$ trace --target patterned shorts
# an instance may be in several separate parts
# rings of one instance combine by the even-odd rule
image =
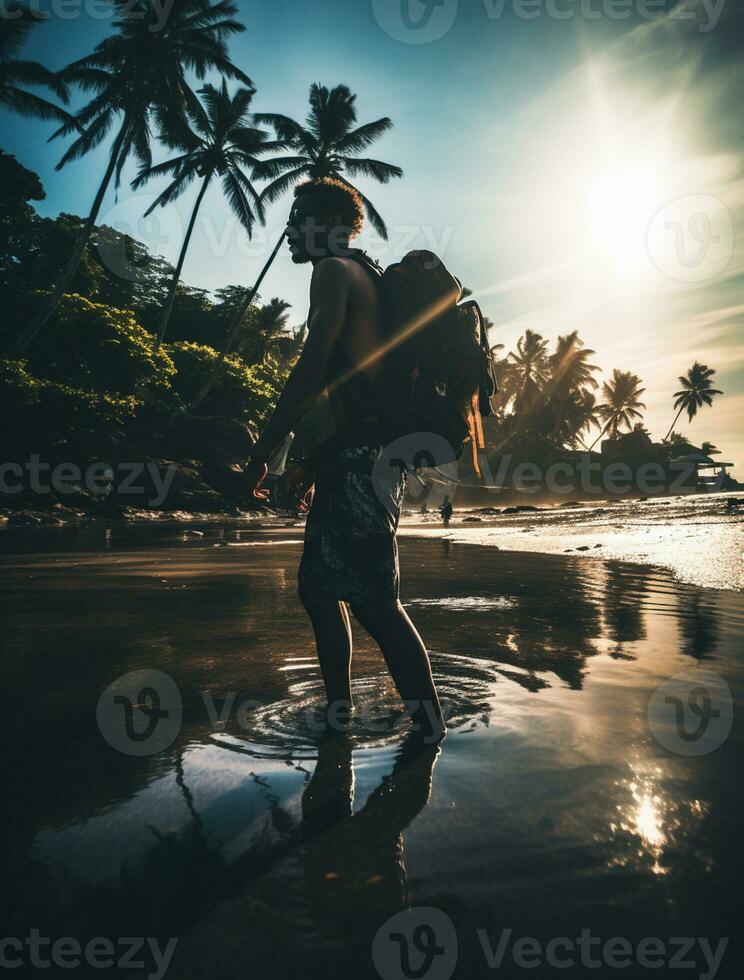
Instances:
[[[397,467],[375,466],[383,451],[381,445],[349,448],[337,451],[332,460],[323,464],[316,475],[315,492],[306,523],[304,550],[299,570],[299,590],[302,600],[333,599],[354,602],[396,600],[399,595],[399,570],[396,534],[405,487],[405,474]]]

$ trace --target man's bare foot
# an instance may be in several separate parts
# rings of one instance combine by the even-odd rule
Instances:
[[[431,744],[439,742],[446,736],[447,730],[444,718],[438,705],[433,702],[421,702],[417,708],[411,712],[411,731],[425,741]]]
[[[334,732],[346,733],[352,724],[354,709],[353,702],[349,700],[336,700],[327,704],[325,711],[325,717],[326,731],[329,735]]]

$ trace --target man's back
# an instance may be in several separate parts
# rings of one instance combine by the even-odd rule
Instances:
[[[334,263],[334,277],[338,282],[338,288],[347,291],[347,312],[343,330],[337,342],[353,366],[359,367],[364,375],[375,383],[380,378],[381,362],[374,357],[383,345],[384,336],[379,291],[374,272],[368,269],[357,259],[345,257],[334,257],[324,261]]]

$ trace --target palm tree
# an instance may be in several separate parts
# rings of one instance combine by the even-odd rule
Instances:
[[[0,105],[24,116],[72,124],[72,117],[57,105],[27,91],[18,85],[46,86],[65,104],[70,100],[67,87],[60,77],[37,62],[16,59],[34,25],[47,19],[44,15],[32,11],[19,4],[12,4],[7,6],[0,20]]]
[[[216,174],[220,177],[223,192],[233,213],[250,237],[256,220],[263,222],[264,213],[259,194],[246,170],[252,174],[258,162],[258,154],[270,149],[281,148],[281,144],[269,141],[267,131],[249,126],[249,107],[254,93],[253,89],[241,87],[231,97],[224,78],[220,88],[207,84],[199,91],[205,104],[186,108],[191,127],[184,120],[178,120],[162,133],[160,138],[169,148],[180,151],[179,155],[163,163],[142,168],[131,186],[138,188],[156,176],[170,175],[173,179],[148,209],[145,215],[176,200],[197,176],[202,182],[194,205],[171,282],[158,333],[157,348],[161,345],[167,330],[181,273],[199,210],[210,182]]]
[[[270,125],[275,129],[278,138],[286,142],[294,155],[267,162],[261,174],[272,180],[261,195],[268,202],[273,202],[299,180],[333,177],[353,187],[343,174],[368,177],[386,184],[391,178],[403,176],[403,171],[397,166],[358,155],[393,126],[391,118],[385,117],[358,127],[354,95],[346,85],[339,85],[331,89],[317,84],[312,84],[309,97],[310,107],[305,126],[284,115],[272,113],[256,114],[257,121]],[[383,238],[387,239],[387,226],[370,200],[361,195],[369,221]]]
[[[675,401],[674,406],[678,411],[664,441],[669,439],[682,412],[686,411],[690,422],[696,416],[698,409],[705,405],[711,406],[714,397],[724,392],[713,387],[712,379],[716,371],[696,361],[688,370],[686,375],[678,377],[682,389],[675,393]]]
[[[260,350],[259,351],[258,362],[262,361],[272,344],[285,333],[289,318],[288,310],[291,309],[291,304],[278,298],[273,298],[259,309],[256,325]]]
[[[596,352],[584,347],[578,331],[574,330],[570,334],[558,337],[554,353],[547,358],[548,377],[543,390],[542,427],[545,435],[549,434],[555,446],[583,447],[581,433],[596,423],[596,400],[592,391],[599,386],[593,375],[600,368],[588,362]]]
[[[701,448],[701,452],[708,456],[721,455],[721,450],[710,441],[703,441]]]
[[[403,177],[403,171],[397,166],[357,155],[392,127],[392,120],[387,117],[356,127],[356,96],[343,84],[330,89],[314,83],[310,90],[310,107],[305,126],[284,115],[273,113],[256,114],[254,118],[258,123],[272,125],[277,136],[295,155],[262,162],[255,175],[270,180],[261,197],[263,202],[272,203],[299,180],[331,176],[350,187],[354,186],[343,175],[344,170],[352,176],[367,176],[386,184],[392,177]],[[248,291],[241,307],[237,312],[223,349],[206,384],[189,406],[192,411],[205,399],[216,380],[237,336],[241,322],[284,242],[285,232],[280,237],[252,288]],[[370,200],[355,188],[360,194],[369,220],[381,236],[387,240],[387,229],[383,220]]]
[[[553,437],[556,444],[574,449],[587,449],[581,434],[597,424],[598,410],[594,393],[584,388],[571,391],[569,397],[563,399],[560,405],[560,413],[554,427]]]
[[[631,372],[614,369],[611,379],[602,385],[602,393],[605,401],[596,408],[597,415],[605,423],[598,436],[589,448],[590,452],[599,440],[608,432],[611,439],[617,438],[622,428],[632,429],[634,419],[642,418],[641,409],[645,409],[645,404],[639,398],[645,391],[640,378]]]
[[[588,363],[590,357],[594,356],[596,351],[583,347],[583,343],[576,330],[569,334],[558,337],[555,352],[548,357],[547,364],[550,372],[549,385],[551,389],[562,391],[576,391],[587,388],[596,389],[599,383],[593,376],[594,372],[600,370],[598,366]]]
[[[75,83],[95,95],[77,114],[74,121],[63,125],[54,135],[69,135],[77,125],[85,128],[56,165],[58,170],[101,144],[115,124],[119,125],[112,144],[107,165],[89,213],[68,262],[54,287],[45,309],[18,340],[17,349],[22,352],[47,322],[75,275],[112,177],[117,185],[126,160],[133,154],[145,168],[151,164],[150,140],[153,116],[163,130],[175,127],[175,119],[188,108],[197,113],[198,100],[185,79],[190,70],[200,79],[213,68],[252,87],[250,79],[230,62],[227,54],[226,37],[244,30],[244,26],[233,19],[238,7],[230,0],[178,0],[163,23],[161,7],[150,0],[110,0],[118,9],[118,19],[113,23],[116,32],[102,41],[92,53],[66,67],[61,74],[65,82]]]
[[[527,329],[517,343],[517,352],[510,352],[508,359],[512,362],[515,387],[515,411],[519,412],[533,408],[548,377],[548,368],[547,341],[537,332]]]

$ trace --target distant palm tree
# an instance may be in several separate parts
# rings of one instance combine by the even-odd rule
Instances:
[[[162,22],[162,7],[151,0],[111,0],[119,15],[113,26],[117,31],[98,44],[93,52],[73,63],[61,72],[61,78],[96,94],[77,114],[74,121],[63,125],[55,135],[69,135],[78,125],[86,128],[57,163],[57,170],[88,153],[103,141],[116,121],[118,127],[109,155],[109,159],[89,213],[66,266],[52,290],[47,306],[18,340],[17,349],[21,353],[42,329],[75,276],[112,177],[117,185],[125,162],[132,153],[145,168],[151,164],[150,140],[152,116],[164,130],[173,127],[175,118],[188,108],[197,112],[198,100],[185,79],[188,70],[201,79],[213,68],[252,87],[251,80],[228,60],[226,37],[244,30],[244,26],[233,19],[238,7],[230,0],[180,0],[172,6],[166,20]]]
[[[8,4],[0,17],[0,105],[23,116],[72,124],[72,117],[58,106],[39,96],[29,92],[18,86],[46,86],[65,104],[69,101],[68,89],[63,80],[55,73],[34,61],[19,60],[16,56],[21,50],[33,26],[47,19],[45,15],[32,11],[20,4]]]
[[[567,446],[573,449],[586,449],[582,434],[597,424],[597,411],[596,398],[592,391],[584,389],[576,389],[570,393],[570,396],[562,400],[558,423],[554,426],[553,437],[558,444]]]
[[[698,409],[705,405],[711,406],[713,399],[716,395],[723,394],[721,390],[714,388],[712,379],[716,371],[696,361],[688,370],[686,375],[678,377],[682,389],[675,393],[675,401],[674,406],[678,411],[664,441],[669,439],[682,412],[686,411],[690,422],[696,416]]]
[[[554,353],[547,358],[548,375],[543,390],[542,426],[545,434],[549,434],[555,445],[568,446],[572,448],[584,445],[580,434],[596,423],[596,400],[591,390],[599,386],[593,374],[601,369],[588,361],[596,352],[584,347],[578,331],[574,330],[570,334],[558,337]]]
[[[537,332],[528,328],[518,342],[516,353],[511,351],[507,358],[512,363],[515,389],[515,411],[529,410],[534,407],[548,376],[548,366],[547,341]]]
[[[569,334],[558,337],[555,352],[548,357],[547,363],[550,373],[549,384],[551,388],[556,388],[568,391],[574,391],[587,388],[596,389],[600,383],[593,377],[593,373],[600,370],[598,366],[588,363],[590,357],[594,356],[596,351],[583,347],[583,343],[576,330]]]
[[[602,385],[602,393],[605,401],[596,408],[597,416],[605,423],[598,436],[589,448],[591,450],[606,433],[612,438],[617,438],[622,428],[632,429],[634,419],[642,418],[641,409],[645,409],[645,404],[639,398],[645,391],[640,378],[631,372],[614,369],[611,379]]]
[[[315,179],[331,176],[352,187],[343,174],[368,177],[386,184],[391,178],[403,176],[403,171],[397,166],[357,155],[392,127],[392,120],[387,117],[356,127],[356,97],[346,85],[340,85],[330,89],[314,83],[310,90],[310,107],[305,126],[286,116],[274,113],[257,114],[256,121],[273,126],[279,139],[286,142],[295,155],[268,162],[263,168],[263,175],[272,182],[264,189],[262,196],[268,202],[273,202],[300,179]],[[387,231],[384,221],[372,203],[365,196],[361,195],[369,221],[381,236],[387,240]]]
[[[269,140],[267,131],[249,126],[249,107],[254,93],[253,89],[240,87],[232,97],[223,78],[221,88],[207,83],[200,91],[205,108],[198,103],[187,107],[188,120],[175,119],[161,134],[161,141],[171,149],[181,151],[179,155],[163,163],[143,167],[131,186],[138,188],[153,178],[168,174],[174,178],[148,209],[145,215],[176,200],[196,177],[201,180],[201,186],[194,205],[171,282],[158,333],[156,346],[160,346],[165,336],[172,311],[181,273],[199,210],[210,182],[215,175],[220,176],[222,188],[232,211],[250,237],[256,220],[263,222],[264,214],[258,191],[251,180],[260,153],[282,146]]]
[[[712,442],[706,441],[702,443],[701,450],[702,453],[708,456],[719,455],[721,454],[721,450],[716,447]]]
[[[260,355],[262,361],[270,347],[275,340],[285,333],[289,318],[288,310],[291,309],[291,304],[278,298],[273,298],[259,309],[256,325],[261,348]]]

